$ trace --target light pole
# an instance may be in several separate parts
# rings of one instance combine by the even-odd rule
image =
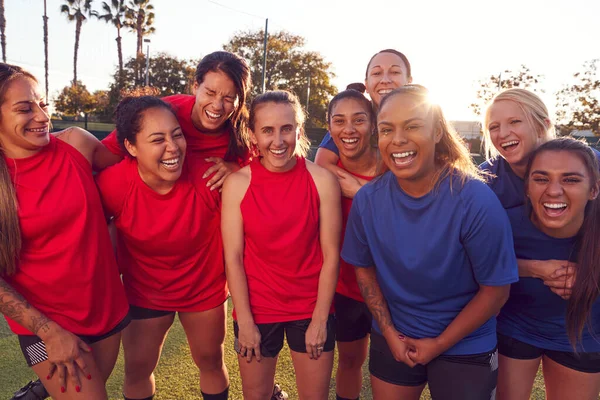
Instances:
[[[145,73],[145,86],[149,86],[149,49],[151,40],[149,39],[144,39],[143,41],[146,43],[148,43],[147,48],[146,66]]]

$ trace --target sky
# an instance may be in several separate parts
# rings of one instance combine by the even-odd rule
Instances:
[[[237,31],[264,29],[265,18],[269,18],[269,32],[283,30],[305,37],[307,50],[317,51],[332,65],[335,76],[333,83],[342,91],[348,83],[364,80],[366,65],[371,56],[381,49],[394,48],[406,54],[412,65],[414,82],[427,86],[442,106],[448,118],[455,120],[472,120],[476,118],[468,107],[475,98],[478,80],[526,65],[535,74],[544,75],[545,100],[552,114],[555,102],[553,94],[565,84],[571,82],[573,73],[581,70],[585,61],[600,57],[600,0],[454,0],[427,0],[415,1],[379,0],[153,0],[156,32],[151,36],[150,53],[165,52],[178,58],[197,59],[213,51],[220,50]],[[43,0],[5,0],[7,48],[7,62],[22,66],[37,76],[43,86],[44,66],[43,27]],[[82,28],[77,76],[90,91],[107,88],[117,65],[116,28],[101,21],[90,19]],[[72,79],[75,24],[69,22],[60,12],[61,0],[47,0],[49,35],[50,99]],[[124,31],[123,50],[125,59],[135,54],[135,33]],[[101,1],[94,0],[94,9],[100,9]]]

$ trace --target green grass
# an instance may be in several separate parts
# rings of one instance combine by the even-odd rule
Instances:
[[[186,400],[199,398],[198,372],[190,356],[184,332],[177,318],[167,339],[159,365],[155,373],[157,385],[157,394],[154,400],[172,400],[177,399]],[[9,399],[15,391],[30,380],[34,379],[34,375],[24,361],[16,336],[11,334],[3,319],[0,319],[0,399]],[[233,349],[233,332],[229,319],[225,350],[226,362],[230,376],[230,398],[235,400],[242,399],[241,384],[236,354]],[[295,383],[295,377],[288,349],[286,345],[280,354],[276,376],[276,381],[288,392],[290,399],[298,399]],[[122,400],[121,391],[123,379],[123,360],[121,354],[107,386],[110,400]],[[371,398],[367,367],[365,362],[363,369],[363,387],[360,399],[370,400]],[[541,400],[545,398],[542,377],[538,374],[531,399]],[[332,376],[329,399],[335,399],[335,383]],[[427,389],[422,396],[423,400],[430,399]]]

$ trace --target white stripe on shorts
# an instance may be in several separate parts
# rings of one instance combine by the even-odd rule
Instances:
[[[31,361],[31,365],[35,365],[42,362],[47,360],[48,358],[44,342],[39,342],[26,347],[27,354]]]

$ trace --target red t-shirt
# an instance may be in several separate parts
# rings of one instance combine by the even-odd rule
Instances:
[[[210,157],[218,157],[224,159],[229,145],[230,137],[230,129],[227,124],[221,133],[212,133],[208,134],[197,129],[194,125],[191,118],[193,107],[195,103],[195,96],[183,94],[163,97],[162,100],[172,105],[187,142],[187,153],[199,158],[204,159]],[[117,140],[116,130],[114,130],[101,142],[112,152],[118,155],[125,156]]]
[[[34,307],[68,331],[80,335],[102,335],[114,328],[128,314],[128,305],[118,271],[99,195],[95,185],[90,164],[79,151],[62,141],[50,135],[50,143],[34,156],[22,159],[5,159],[15,186],[19,207],[18,212],[22,238],[22,246],[18,272],[13,276],[2,277]],[[31,335],[29,331],[14,321],[6,318],[14,334]]]
[[[320,243],[319,224],[319,194],[303,158],[297,158],[297,163],[290,171],[279,173],[270,172],[257,160],[250,162],[251,181],[240,207],[243,219],[245,245],[244,250],[244,267],[247,278],[250,306],[256,324],[283,322],[311,318],[317,301],[319,277],[323,263],[323,256]]]
[[[220,230],[220,199],[218,191],[210,191],[201,176],[211,164],[200,160],[185,159],[182,175],[169,193],[162,195],[157,193],[144,183],[139,174],[136,160],[128,157],[121,162],[101,172],[96,179],[107,214],[115,217],[114,221],[118,231],[117,260],[123,276],[123,281],[130,304],[151,309],[174,311],[204,311],[218,306],[226,300],[228,293],[225,274],[222,241]]]
[[[347,263],[340,257],[340,269],[338,283],[336,288],[336,292],[350,298],[363,302],[365,302],[361,294],[357,281],[355,271],[353,266]],[[349,216],[352,204],[352,199],[342,196],[342,232],[341,245],[343,245],[344,235],[345,234],[347,221]],[[367,181],[371,181],[374,177],[364,176],[353,173],[349,171],[342,165],[341,160],[338,160],[337,166],[354,176]]]

